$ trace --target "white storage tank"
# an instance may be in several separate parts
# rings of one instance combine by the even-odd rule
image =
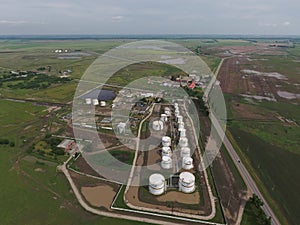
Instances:
[[[100,105],[101,107],[105,107],[106,106],[106,102],[104,101],[100,101]]]
[[[163,147],[167,147],[171,146],[171,138],[167,136],[163,136],[162,139],[162,143]]]
[[[179,143],[180,147],[187,147],[188,145],[188,139],[185,137],[183,137],[179,139]]]
[[[171,157],[167,156],[163,156],[162,159],[161,163],[161,167],[164,169],[171,169],[172,167],[172,161]]]
[[[119,134],[125,133],[126,123],[120,122],[117,126],[117,130]]]
[[[183,121],[183,116],[179,115],[178,117],[177,115],[177,121],[178,123],[182,123]]]
[[[95,106],[99,105],[99,103],[98,99],[93,99],[92,102],[93,105]]]
[[[186,137],[186,129],[182,128],[183,129],[179,129],[180,134],[180,138],[185,137]]]
[[[158,120],[159,121],[153,121],[152,126],[153,130],[158,131],[163,130],[163,127],[164,125],[162,121]]]
[[[167,156],[171,157],[172,156],[172,152],[170,147],[162,147],[162,156]]]
[[[181,191],[185,193],[190,193],[194,192],[195,188],[195,177],[192,173],[188,172],[182,172],[179,176],[179,191]]]
[[[190,157],[184,157],[182,160],[182,168],[186,170],[190,170],[193,169],[194,165],[193,167],[193,159]]]
[[[166,182],[164,176],[160,174],[156,173],[154,174],[152,174],[149,178],[149,190],[151,194],[155,195],[159,195],[163,194],[166,190]]]
[[[161,114],[161,116],[160,120],[164,122],[167,122],[168,119],[166,114]]]
[[[172,115],[171,114],[170,108],[166,107],[165,106],[164,113],[168,116]]]
[[[185,129],[183,121],[182,123],[179,123],[178,126],[178,130],[180,130]]]
[[[188,147],[182,147],[180,152],[180,156],[183,158],[186,157],[190,157],[190,148]]]
[[[92,104],[92,99],[90,98],[86,98],[85,101],[85,103],[89,105]]]

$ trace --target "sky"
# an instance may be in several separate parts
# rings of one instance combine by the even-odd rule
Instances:
[[[50,0],[46,1],[42,0],[0,0],[0,35],[11,35],[18,34],[22,35],[69,34],[190,34],[219,34],[234,35],[238,34],[271,35],[300,35],[300,0]]]

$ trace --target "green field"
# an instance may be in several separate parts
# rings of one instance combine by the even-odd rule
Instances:
[[[0,187],[0,216],[1,220],[0,224],[10,225],[15,224],[28,224],[32,225],[49,224],[61,224],[80,225],[86,224],[91,225],[110,224],[114,225],[123,224],[139,224],[141,223],[95,216],[85,212],[79,205],[75,197],[70,191],[69,184],[63,175],[56,172],[56,164],[32,158],[32,160],[23,159],[27,147],[31,141],[40,136],[40,129],[43,125],[39,117],[45,114],[44,107],[35,106],[30,103],[23,103],[0,100],[0,137],[15,141],[16,145],[13,147],[0,145],[0,176],[2,181]]]

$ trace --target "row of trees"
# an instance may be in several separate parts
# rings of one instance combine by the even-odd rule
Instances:
[[[13,141],[9,141],[9,139],[6,139],[0,138],[0,145],[9,145],[10,147],[14,147],[15,145],[15,144]]]

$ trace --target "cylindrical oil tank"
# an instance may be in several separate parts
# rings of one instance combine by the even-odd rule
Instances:
[[[163,122],[159,120],[155,121],[153,121],[152,126],[153,130],[158,131],[163,130],[163,126],[164,126]]]
[[[164,169],[171,169],[172,167],[172,161],[171,157],[167,156],[163,156],[162,159],[161,163],[161,167]]]
[[[195,177],[192,173],[186,172],[182,172],[179,176],[179,190],[185,193],[190,193],[194,192],[195,188]]]
[[[183,129],[179,129],[180,134],[180,138],[185,137],[186,137],[186,129],[182,128]]]
[[[101,107],[105,107],[106,106],[106,102],[104,101],[100,101],[100,105]]]
[[[162,139],[162,143],[163,147],[167,147],[171,146],[171,138],[167,136],[163,136]]]
[[[85,103],[89,105],[92,104],[92,99],[90,98],[86,98],[85,101]]]
[[[164,109],[164,113],[168,116],[172,115],[171,114],[170,108],[169,107],[165,107]]]
[[[177,121],[178,123],[182,123],[183,121],[183,116],[179,115],[178,117],[177,115]]]
[[[170,147],[162,147],[162,156],[167,156],[171,157],[172,156],[172,152]]]
[[[193,159],[190,157],[184,157],[182,160],[182,168],[186,170],[190,170],[193,169],[194,165],[193,164]]]
[[[151,194],[155,195],[159,195],[163,194],[166,190],[166,182],[164,176],[160,174],[156,173],[154,174],[152,174],[149,178],[149,190]]]
[[[95,106],[99,105],[99,103],[98,99],[93,99],[92,102],[93,105]]]
[[[185,137],[183,137],[179,139],[179,143],[180,147],[187,147],[188,145],[188,139]]]
[[[183,158],[186,157],[190,157],[191,152],[189,147],[182,147],[180,152],[180,156]]]
[[[161,114],[161,118],[160,116],[161,121],[166,122],[167,122],[168,119],[166,114]]]

